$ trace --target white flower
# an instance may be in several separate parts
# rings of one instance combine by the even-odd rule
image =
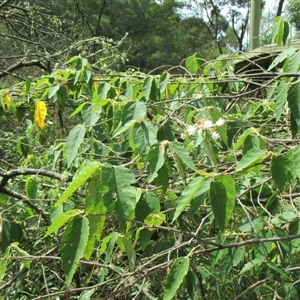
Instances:
[[[193,135],[195,134],[197,129],[196,128],[194,125],[190,125],[187,127],[187,131],[188,135],[192,136]]]
[[[216,140],[220,138],[220,134],[218,132],[214,131],[213,133],[212,131],[212,137],[215,141]]]
[[[212,127],[213,125],[212,121],[208,120],[205,120],[203,123],[203,129],[208,129]]]
[[[225,124],[225,120],[221,118],[219,118],[215,124],[217,126],[221,126]]]
[[[198,134],[202,134],[203,131],[202,128],[199,128],[198,130]]]

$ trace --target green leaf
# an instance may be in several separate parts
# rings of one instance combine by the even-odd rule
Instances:
[[[48,236],[59,229],[66,224],[69,220],[82,213],[79,209],[73,209],[75,210],[71,210],[64,212],[54,220],[54,221],[50,226],[44,236],[44,238]]]
[[[158,131],[157,134],[157,139],[160,141],[168,140],[169,141],[174,141],[175,139],[175,128],[173,122],[170,120],[166,120],[168,121],[164,123],[163,126],[160,126]]]
[[[243,269],[240,271],[239,275],[243,274],[248,271],[255,267],[260,266],[264,261],[265,260],[260,258],[256,258],[252,260],[251,261],[244,265]]]
[[[274,23],[272,31],[272,38],[277,45],[280,46],[281,44],[285,45],[287,38],[289,34],[289,30],[290,26],[287,20],[286,20],[279,16],[278,16],[274,18]]]
[[[298,82],[292,84],[289,89],[288,92],[288,96],[287,98],[291,114],[299,129],[300,123],[300,82],[296,81]]]
[[[90,127],[95,125],[96,123],[99,119],[101,115],[102,109],[100,108],[97,110],[94,109],[95,105],[94,104],[90,104],[90,105],[84,107],[81,112],[82,117],[85,125]]]
[[[192,74],[194,74],[198,73],[198,71],[202,66],[204,64],[204,60],[202,54],[198,52],[191,56],[186,59],[186,67],[188,71]]]
[[[276,107],[275,109],[276,123],[280,119],[285,102],[286,104],[289,87],[289,83],[281,82],[280,82],[279,86],[276,88],[275,95],[274,99]]]
[[[284,269],[279,267],[278,265],[272,262],[267,262],[267,265],[277,273],[282,276],[280,277],[283,278],[284,278],[288,280],[292,280],[292,279]]]
[[[224,231],[228,224],[234,209],[236,197],[235,181],[231,175],[226,175],[217,178],[216,181],[212,181],[210,185],[210,196],[211,204],[215,219],[219,225],[221,231]]]
[[[173,299],[176,294],[176,293],[183,281],[189,269],[189,257],[179,257],[181,258],[177,258],[171,267],[167,275],[166,280],[164,291],[163,300],[169,300]]]
[[[38,198],[39,182],[34,179],[34,177],[28,177],[26,181],[26,186],[25,184],[26,192],[26,196],[31,199],[36,199]]]
[[[170,77],[170,74],[166,72],[164,72],[160,77],[159,83],[160,93],[163,93],[166,89],[167,88]]]
[[[165,159],[165,145],[162,141],[162,143],[152,145],[150,149],[146,159],[148,163],[147,165],[148,177],[148,181],[149,183],[153,181],[158,175],[158,173],[159,169],[163,166]]]
[[[146,101],[153,100],[155,101],[160,99],[160,90],[157,85],[156,80],[153,76],[147,76],[149,77],[145,78],[142,89],[144,91],[145,99]]]
[[[8,247],[5,251],[3,257],[1,257],[0,262],[0,280],[1,282],[6,273],[7,266],[9,262],[9,259],[5,259],[5,257],[10,256],[10,253],[11,247]]]
[[[49,92],[48,97],[51,98],[55,95],[56,95],[56,94],[60,88],[60,85],[53,85],[55,86],[51,86],[49,89]]]
[[[280,155],[276,156],[273,156],[271,163],[270,169],[272,177],[276,185],[280,191],[281,193],[284,189],[285,185],[293,179],[294,179],[294,175],[293,175],[295,166],[293,161],[287,156],[289,155]]]
[[[145,218],[152,213],[157,215],[160,211],[160,200],[157,195],[153,192],[147,192],[142,195],[135,208],[135,214],[136,220],[141,221],[139,222],[144,222]]]
[[[89,231],[89,223],[87,218],[78,216],[74,218],[69,223],[62,239],[61,244],[60,250],[61,254],[62,265],[66,278],[66,285],[70,286],[75,272],[77,268],[80,259],[83,257],[85,248],[87,243]]]
[[[146,161],[146,158],[151,147],[151,146],[157,142],[156,137],[156,133],[157,135],[156,129],[152,123],[150,122],[142,122],[140,123],[136,123],[134,127],[132,132],[134,143],[138,150],[141,157],[144,162]]]
[[[60,198],[53,206],[57,207],[63,203],[79,188],[100,168],[100,163],[95,161],[93,162],[88,162],[83,168],[80,172],[73,180],[69,186],[65,191]]]
[[[122,115],[121,121],[114,134],[113,137],[115,137],[126,131],[131,127],[138,121],[142,121],[144,119],[147,110],[146,105],[144,102],[134,101],[130,101],[125,105],[123,110]]]
[[[255,131],[255,129],[251,128],[249,128],[243,132],[238,139],[234,145],[232,151],[235,151],[242,147],[246,138],[250,135],[252,135]]]
[[[103,196],[107,209],[110,205],[115,204],[115,210],[117,218],[120,223],[120,229],[125,231],[126,227],[126,222],[135,208],[138,199],[136,199],[137,192],[136,188],[132,187],[131,185],[136,182],[135,176],[131,170],[127,168],[123,167],[115,167],[108,164],[102,168],[101,178],[103,186],[105,186],[107,191]]]
[[[92,295],[93,295],[94,292],[95,294],[95,288],[93,288],[89,290],[86,290],[80,295],[79,300],[90,300]]]
[[[134,270],[136,261],[136,254],[132,244],[128,239],[123,236],[119,236],[118,239],[118,240],[122,242],[123,246],[125,249],[126,254],[129,262],[129,268],[130,270]]]
[[[103,84],[103,82],[99,84],[98,89],[98,94],[99,100],[103,99],[107,99],[109,98],[108,96],[108,92],[109,92],[111,88],[110,84],[109,84],[105,82]]]
[[[248,151],[247,152],[238,163],[235,169],[235,171],[239,171],[249,167],[257,162],[262,160],[265,155],[265,152],[257,148],[255,148]]]
[[[296,48],[288,48],[283,51],[277,56],[276,57],[271,64],[268,69],[268,71],[272,70],[273,68],[281,63],[288,58],[294,54],[297,50]]]
[[[173,218],[172,222],[174,222],[187,206],[188,205],[190,204],[191,200],[205,193],[209,190],[210,186],[211,178],[207,177],[196,177],[188,184],[182,193],[179,199]]]
[[[293,162],[294,166],[295,172],[300,180],[300,145],[297,146],[293,148],[288,151],[288,158]]]
[[[77,155],[79,147],[83,142],[86,131],[86,128],[82,125],[78,125],[71,130],[67,138],[66,143],[66,149],[67,163],[68,167],[69,167]]]
[[[30,255],[25,251],[20,248],[19,248],[18,244],[20,243],[17,242],[15,242],[11,244],[11,249],[12,249],[21,257],[26,257]],[[29,260],[22,260],[22,261],[24,265],[27,269],[30,269],[31,263],[31,261]]]
[[[185,149],[184,148],[180,143],[176,141],[173,141],[169,143],[169,148],[173,154],[173,155],[177,155],[182,161],[185,164],[191,169],[193,170],[197,170],[197,168],[192,160]]]

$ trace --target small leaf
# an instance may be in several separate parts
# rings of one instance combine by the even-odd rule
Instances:
[[[100,163],[95,161],[93,162],[88,162],[87,164],[81,171],[73,180],[69,186],[65,191],[60,198],[53,206],[57,207],[63,203],[80,187],[100,168]]]
[[[44,101],[37,101],[36,104],[34,119],[35,121],[38,125],[40,129],[43,129],[45,126],[45,121],[47,113],[47,109],[46,105]]]
[[[292,115],[293,119],[297,125],[298,129],[300,125],[300,82],[296,81],[298,82],[293,83],[289,89],[288,92],[288,96],[287,98],[289,106],[291,113],[291,117]]]
[[[57,91],[60,89],[60,85],[53,85],[55,86],[51,86],[49,90],[48,97],[48,98],[52,98],[55,94],[56,96]]]
[[[59,229],[63,226],[71,219],[80,214],[81,214],[81,211],[78,209],[73,209],[75,210],[70,210],[62,213],[62,214],[58,216],[50,226],[44,236],[44,238],[48,236]]]
[[[86,130],[85,126],[81,125],[74,127],[70,132],[67,138],[66,143],[66,149],[67,163],[68,167],[69,167],[77,155],[79,147],[83,142],[86,131]]]
[[[171,267],[167,275],[166,280],[164,291],[163,300],[169,300],[173,299],[176,294],[176,293],[183,281],[189,269],[189,257],[179,257],[181,258],[177,258]]]
[[[160,89],[160,93],[163,93],[165,91],[168,84],[170,78],[170,74],[166,72],[164,72],[160,77],[159,85]]]
[[[250,149],[242,158],[241,161],[239,161],[235,169],[235,171],[239,171],[249,167],[254,164],[261,160],[265,156],[265,152],[257,148],[252,148],[254,149]]]
[[[77,216],[69,223],[67,228],[62,239],[60,250],[62,255],[61,256],[62,263],[63,269],[65,273],[66,279],[66,285],[70,286],[79,261],[84,255],[84,250],[86,246],[88,238],[89,230],[89,223],[87,218]]]
[[[205,62],[205,61],[203,58],[202,54],[198,52],[191,56],[186,59],[186,67],[189,72],[193,74],[199,73],[199,69],[202,67]]]

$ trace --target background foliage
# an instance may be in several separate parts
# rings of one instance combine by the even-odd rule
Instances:
[[[199,52],[189,55],[177,68],[164,66],[164,71],[147,74],[136,69],[118,69],[124,61],[124,50],[131,42],[135,65],[146,69],[150,60],[138,63],[138,49],[147,40],[130,40],[132,27],[127,29],[128,37],[117,43],[102,37],[105,26],[111,29],[109,14],[118,10],[113,1],[98,1],[100,14],[87,18],[93,2],[75,2],[76,11],[68,10],[63,22],[52,15],[47,18],[50,8],[43,2],[30,2],[26,8],[18,2],[3,1],[0,8],[12,14],[9,22],[2,19],[8,40],[14,30],[15,51],[22,50],[16,36],[29,39],[23,46],[26,51],[10,57],[3,60],[8,69],[2,73],[3,87],[0,94],[1,114],[1,162],[0,177],[1,229],[0,294],[3,299],[275,299],[299,299],[299,249],[300,239],[299,206],[299,182],[300,170],[298,136],[300,123],[299,76],[300,61],[298,49],[288,48],[274,60],[268,69],[249,73],[257,65],[252,63],[241,72],[235,75],[236,55],[222,55],[212,61]],[[200,18],[179,18],[174,1],[165,1],[161,4],[150,1],[130,1],[134,7],[129,9],[126,1],[119,1],[123,12],[128,7],[128,14],[142,29],[143,19],[158,17],[158,13],[171,20],[168,28],[154,21],[152,28],[145,28],[150,40],[166,43],[164,30],[179,30],[196,28]],[[272,37],[278,44],[285,43],[290,25],[285,19],[276,18]],[[29,38],[29,27],[17,27],[22,20],[37,22]],[[115,40],[123,36],[119,26],[109,33]],[[70,40],[63,43],[47,26],[59,35],[68,33]],[[169,51],[176,54],[178,39],[173,38]],[[165,53],[160,53],[154,61],[164,63]],[[65,12],[64,7],[57,3],[56,12]],[[29,14],[34,8],[37,14],[33,20]],[[50,46],[41,51],[39,47],[46,43]],[[44,75],[32,67],[44,69]],[[223,38],[215,42],[222,47]],[[116,17],[115,25],[123,21]],[[17,71],[13,76],[3,76]],[[63,50],[58,53],[55,47]]]

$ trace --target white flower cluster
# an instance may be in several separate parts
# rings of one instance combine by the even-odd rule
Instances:
[[[186,129],[186,131],[189,136],[193,136],[197,131],[200,135],[201,134],[203,130],[211,130],[213,127],[218,126],[216,127],[221,126],[225,124],[225,120],[221,118],[219,118],[214,125],[211,120],[206,119],[203,121],[201,125],[195,124],[197,125],[188,125]],[[220,138],[220,134],[216,131],[212,131],[211,135],[213,139],[217,140],[218,139]]]

